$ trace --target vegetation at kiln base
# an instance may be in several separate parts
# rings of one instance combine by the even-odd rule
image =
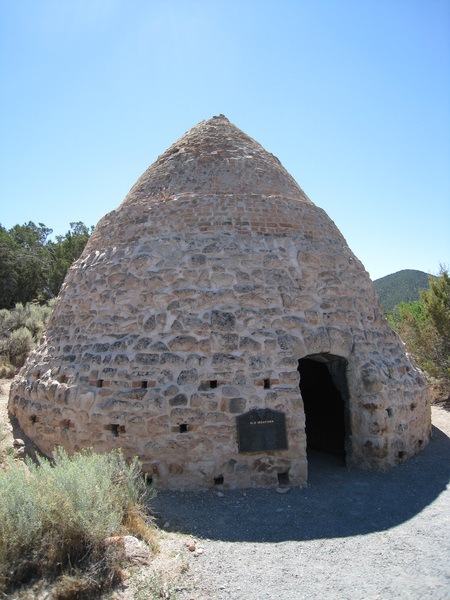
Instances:
[[[407,303],[403,302],[398,305],[388,317],[392,326],[399,334],[418,363],[429,376],[445,381],[448,387],[450,383],[450,278],[448,269],[442,266],[438,277],[430,277],[428,290],[420,292],[421,300]]]
[[[22,225],[16,225],[8,230],[0,225],[0,308],[12,309],[18,302],[24,304],[28,302],[35,301],[42,303],[58,295],[68,269],[71,265],[80,255],[88,240],[93,228],[89,228],[81,222],[71,223],[69,231],[63,236],[57,236],[55,241],[48,238],[53,232],[42,223],[37,225],[31,221]]]
[[[55,597],[64,598],[99,597],[99,592],[109,587],[120,579],[121,548],[107,540],[113,535],[133,534],[154,545],[155,534],[145,515],[148,498],[147,486],[137,459],[128,464],[119,450],[102,455],[87,450],[70,457],[61,449],[54,452],[52,462],[41,458],[40,464],[7,461],[0,470],[0,597],[32,579],[43,578],[54,581]]]
[[[10,458],[14,458],[16,455],[16,449],[11,444],[11,435],[8,435],[8,431],[4,423],[0,423],[0,469],[2,464]]]
[[[396,305],[420,300],[420,290],[427,290],[429,287],[429,275],[421,271],[407,269],[386,276],[376,280],[373,283],[381,304],[385,312],[389,313],[393,311]]]
[[[40,341],[51,311],[53,302],[51,300],[48,304],[41,306],[39,304],[29,303],[25,305],[18,303],[13,310],[0,309],[0,378],[12,377],[17,369],[23,365],[28,354]]]
[[[133,600],[154,600],[161,599],[176,600],[178,596],[176,584],[173,580],[159,572],[158,572],[150,576],[146,573],[145,576],[138,579],[133,583]]]

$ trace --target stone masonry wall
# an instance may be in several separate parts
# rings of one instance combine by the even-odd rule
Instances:
[[[139,455],[149,473],[157,475],[159,487],[211,487],[223,477],[224,486],[276,485],[278,473],[288,473],[291,483],[302,484],[307,478],[305,422],[297,368],[300,357],[324,353],[347,358],[351,428],[347,464],[381,469],[406,459],[427,443],[429,436],[429,403],[424,376],[405,355],[403,345],[387,325],[366,272],[323,211],[308,205],[308,213],[294,222],[298,233],[260,234],[257,219],[248,235],[230,236],[211,231],[188,235],[170,231],[187,220],[193,206],[179,203],[178,222],[172,214],[163,228],[164,211],[158,213],[158,224],[165,233],[156,237],[155,230],[128,216],[128,229],[115,224],[116,212],[97,227],[96,234],[114,240],[114,245],[101,252],[88,249],[70,271],[52,317],[47,341],[29,361],[12,387],[10,406],[27,433],[47,453],[60,443],[71,452],[92,445],[101,452],[120,445],[127,456]],[[238,453],[235,417],[253,408],[270,408],[286,412],[288,449],[254,454]],[[208,218],[224,227],[220,212]],[[230,199],[228,206],[237,211],[240,202]],[[131,246],[129,238],[140,240]],[[291,209],[302,212],[302,205]]]

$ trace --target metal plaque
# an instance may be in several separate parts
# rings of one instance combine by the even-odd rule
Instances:
[[[237,426],[238,444],[239,452],[243,453],[248,452],[257,452],[271,450],[280,450],[287,449],[286,421],[284,412],[270,409],[254,409],[237,417]]]

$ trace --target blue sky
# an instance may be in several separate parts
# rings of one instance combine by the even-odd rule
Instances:
[[[94,226],[102,216],[119,205],[140,174],[171,144],[199,121],[221,113],[278,157],[315,204],[325,209],[374,279],[409,267],[436,274],[441,263],[450,265],[450,0],[0,0],[0,223],[6,228],[32,220],[52,228],[55,234],[64,234],[73,220]]]

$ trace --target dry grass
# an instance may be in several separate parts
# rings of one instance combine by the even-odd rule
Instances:
[[[132,532],[135,537],[144,541],[149,547],[153,555],[158,554],[159,550],[159,533],[157,529],[149,524],[149,518],[141,513],[129,511],[125,516],[122,523],[122,530],[124,534]]]
[[[12,379],[14,376],[17,370],[15,366],[10,363],[9,359],[8,359],[4,357],[0,357],[0,379]]]
[[[434,380],[430,382],[429,381],[431,400],[433,405],[438,405],[446,410],[450,411],[450,391],[449,382],[446,380]]]

